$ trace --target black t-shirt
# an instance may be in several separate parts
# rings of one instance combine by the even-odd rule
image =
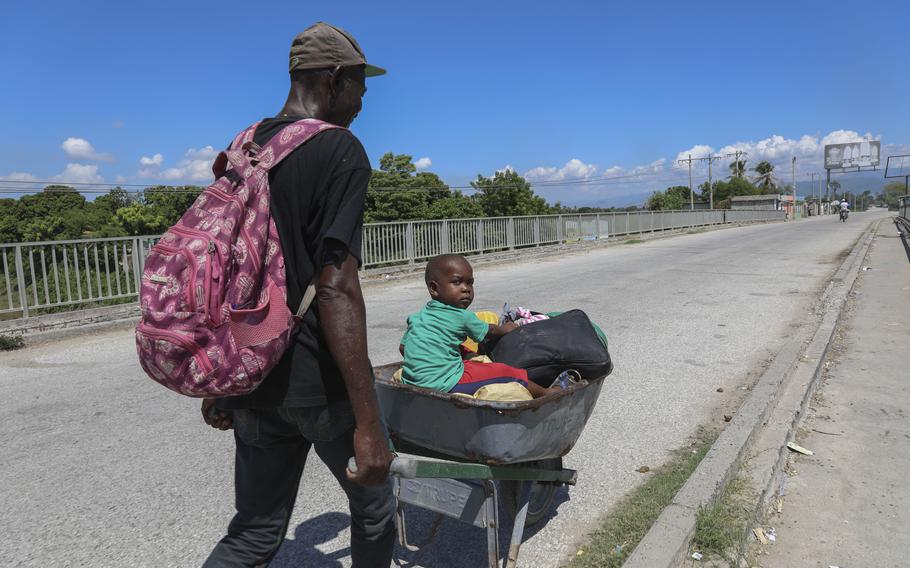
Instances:
[[[362,144],[347,130],[331,129],[316,135],[272,169],[269,175],[271,197],[270,210],[275,220],[284,255],[288,289],[288,305],[292,312],[296,312],[308,285],[323,266],[343,260],[349,253],[362,262],[362,233],[365,196],[372,170]],[[220,406],[229,409],[282,406],[287,407],[315,406],[348,399],[348,395],[336,364],[328,349],[319,326],[318,309],[315,301],[300,324],[290,347],[278,364],[255,391],[248,395],[222,399]],[[257,128],[253,140],[262,147],[284,127],[303,117],[265,119]]]

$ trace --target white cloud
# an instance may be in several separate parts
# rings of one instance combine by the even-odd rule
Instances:
[[[75,163],[69,163],[63,172],[53,177],[52,180],[61,183],[96,184],[103,183],[104,179],[98,172],[98,166]]]
[[[690,149],[679,152],[674,160],[674,166],[680,168],[688,168],[688,163],[680,164],[679,160],[687,159],[691,156],[693,158],[706,156],[714,153],[714,147],[707,145],[697,144],[690,148]]]
[[[822,137],[806,134],[794,139],[775,134],[757,141],[740,141],[725,145],[715,152],[712,147],[705,145],[697,145],[690,149],[678,153],[677,160],[687,158],[690,152],[693,158],[711,155],[723,156],[737,151],[746,152],[745,160],[750,168],[760,161],[765,160],[770,162],[781,171],[789,172],[791,157],[797,157],[797,175],[802,176],[802,172],[817,171],[823,168],[823,149],[826,144],[842,143],[863,140],[877,140],[881,138],[870,133],[863,134],[849,130],[835,130]],[[707,171],[706,162],[695,162],[692,169],[701,175]],[[720,163],[732,162],[733,157],[725,157]],[[687,168],[687,164],[675,163],[676,168]],[[715,163],[716,172],[719,164]],[[723,173],[728,173],[724,168]]]
[[[432,164],[432,160],[428,157],[421,157],[413,163],[418,171],[428,169]]]
[[[139,161],[141,167],[137,174],[141,177],[156,177],[160,168],[163,164],[164,158],[162,154],[157,153],[150,157],[142,156]]]
[[[159,167],[163,164],[163,154],[157,153],[150,157],[142,156],[139,161],[140,161],[140,165],[147,167],[152,167],[150,166]]]
[[[866,133],[865,135],[860,135],[858,132],[846,130],[838,130],[831,132],[822,139],[821,146],[830,144],[844,143],[865,140],[880,140],[880,136],[874,136],[870,133]]]
[[[207,146],[198,150],[194,148],[187,150],[183,159],[176,166],[164,170],[158,175],[163,179],[173,181],[177,180],[196,181],[210,181],[214,178],[211,170],[214,159],[220,153],[211,146]]]
[[[96,151],[90,142],[83,138],[69,137],[62,143],[61,147],[70,158],[77,159],[81,159],[95,161],[113,161],[113,156],[108,153],[100,153]]]
[[[0,181],[12,181],[31,182],[35,182],[39,180],[39,178],[29,173],[23,172],[13,172],[8,175],[4,176],[0,176]]]
[[[524,173],[524,177],[531,181],[560,181],[570,179],[585,179],[591,177],[596,173],[597,167],[592,164],[586,164],[580,160],[572,158],[562,168],[548,167],[536,167]]]

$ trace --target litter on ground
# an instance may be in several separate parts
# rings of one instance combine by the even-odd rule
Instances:
[[[793,442],[788,442],[787,447],[791,450],[801,454],[810,456],[815,454],[811,451]]]

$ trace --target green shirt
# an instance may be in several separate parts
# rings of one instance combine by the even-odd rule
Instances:
[[[464,372],[464,365],[458,348],[468,337],[478,342],[483,341],[489,330],[489,325],[478,318],[476,314],[461,308],[450,306],[436,300],[431,300],[422,310],[408,318],[408,327],[401,341],[405,348],[402,380],[407,384],[448,392],[457,384]]]

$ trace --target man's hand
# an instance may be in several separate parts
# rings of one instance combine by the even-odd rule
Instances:
[[[387,441],[380,423],[375,422],[364,428],[356,427],[354,433],[354,448],[357,468],[356,472],[347,471],[348,479],[362,485],[375,485],[383,483],[387,477],[393,456],[389,450]]]
[[[215,399],[203,399],[201,406],[202,417],[205,423],[214,428],[224,431],[232,428],[233,424],[232,418],[230,415],[215,408]]]

